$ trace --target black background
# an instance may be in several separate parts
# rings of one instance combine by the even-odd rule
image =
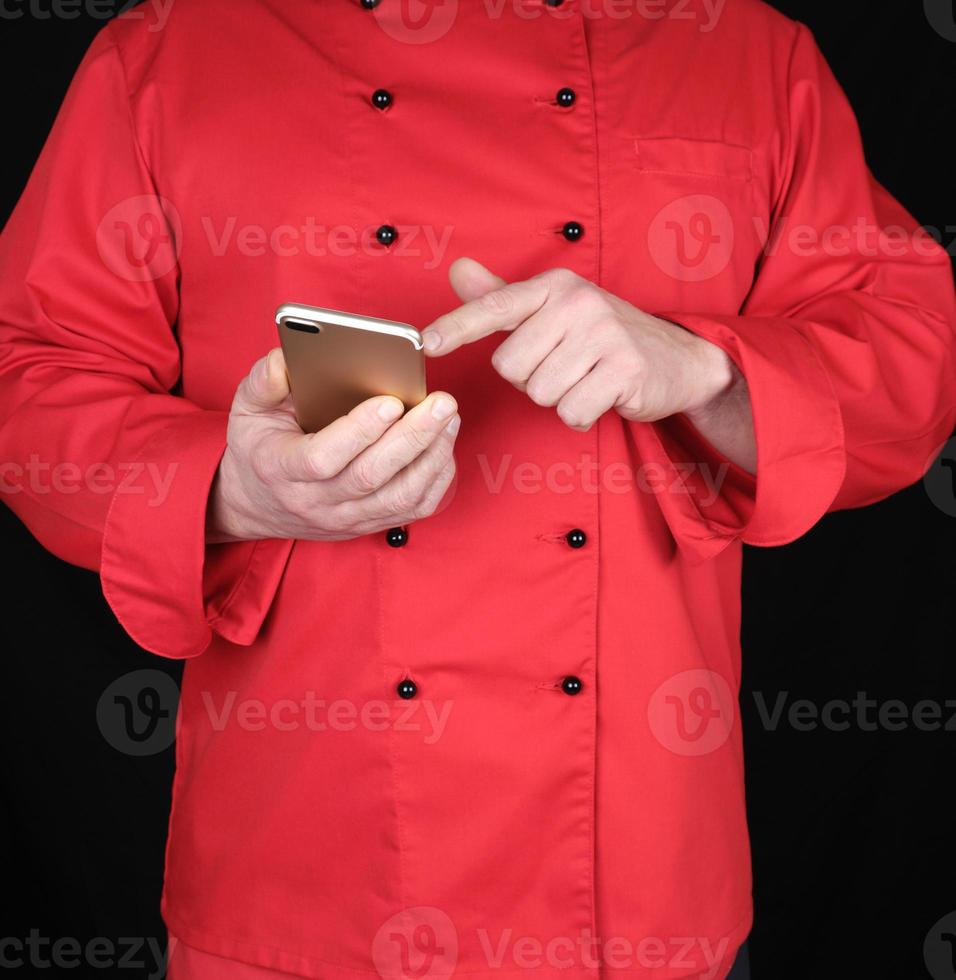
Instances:
[[[828,517],[804,539],[783,549],[747,552],[745,570],[744,681],[742,694],[755,874],[756,924],[750,945],[754,980],[956,977],[956,972],[929,972],[923,943],[940,917],[956,911],[953,731],[871,729],[851,719],[847,730],[766,724],[758,706],[808,699],[819,709],[832,700],[852,701],[860,691],[877,702],[955,702],[942,716],[956,714],[953,631],[956,590],[956,494],[950,485],[935,505],[922,483],[880,504]],[[166,939],[158,910],[172,762],[171,751],[139,758],[118,751],[102,736],[95,717],[100,694],[118,677],[136,669],[157,668],[178,679],[178,666],[137,649],[112,618],[93,574],[70,567],[45,553],[4,507],[0,511],[5,575],[0,666],[0,816],[4,862],[0,936],[94,937]],[[956,236],[956,196],[951,149],[947,149],[956,79],[956,27],[950,0],[877,4],[869,0],[825,4],[778,0],[776,7],[809,25],[859,114],[872,171],[923,224],[939,230],[947,247]],[[7,216],[22,188],[78,61],[103,19],[85,14],[44,18],[29,13],[17,19],[3,18],[4,161],[12,168],[3,184],[0,211]],[[132,967],[115,975],[138,976]]]

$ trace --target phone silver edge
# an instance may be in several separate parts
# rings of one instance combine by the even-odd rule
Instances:
[[[400,337],[411,343],[416,350],[422,350],[424,345],[420,332],[414,327],[408,324],[335,310],[292,303],[284,303],[276,310],[275,321],[280,327],[287,320],[301,321],[320,326],[322,322]]]

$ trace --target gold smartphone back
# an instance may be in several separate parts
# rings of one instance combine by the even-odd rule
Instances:
[[[426,391],[423,345],[420,334],[410,325],[332,310],[295,304],[285,304],[276,311],[276,322],[290,380],[293,402],[298,422],[305,432],[318,431],[370,397],[387,394],[400,398],[407,410],[424,399]]]

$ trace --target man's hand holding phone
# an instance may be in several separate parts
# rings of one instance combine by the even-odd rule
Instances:
[[[331,541],[348,539],[413,522],[434,513],[455,476],[453,450],[460,423],[455,399],[445,392],[434,392],[404,414],[401,400],[387,395],[370,398],[319,431],[305,435],[295,418],[283,354],[278,348],[256,363],[237,389],[229,419],[227,446],[210,497],[206,537],[211,543],[269,538],[287,538]]]

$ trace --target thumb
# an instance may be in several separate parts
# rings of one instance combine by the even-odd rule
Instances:
[[[449,270],[449,280],[455,292],[463,302],[467,302],[506,284],[505,280],[493,273],[474,259],[467,257],[461,257],[453,262]]]
[[[239,385],[234,402],[234,410],[246,414],[268,413],[278,408],[291,393],[283,355],[280,348],[274,348],[269,354],[257,361],[248,374]]]

